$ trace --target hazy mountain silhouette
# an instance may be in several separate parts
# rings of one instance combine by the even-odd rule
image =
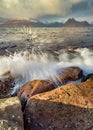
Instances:
[[[7,18],[0,17],[0,24],[7,22],[9,19]]]
[[[68,19],[64,24],[61,22],[56,22],[48,23],[44,23],[35,19],[32,19],[32,18],[28,20],[24,20],[10,19],[0,17],[0,24],[1,22],[0,27],[24,27],[22,26],[30,27],[28,26],[33,27],[88,27],[93,26],[93,24],[90,24],[86,21],[81,21],[81,22],[76,20],[73,18]]]

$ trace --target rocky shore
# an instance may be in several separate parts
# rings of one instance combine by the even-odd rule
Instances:
[[[10,76],[2,80],[1,78],[0,83],[0,129],[3,130],[92,130],[93,128],[93,74],[90,74],[86,76],[84,76],[83,70],[79,67],[74,66],[70,66],[65,68],[64,71],[58,70],[58,79],[56,79],[56,83],[49,77],[48,79],[44,80],[37,79],[29,82],[25,84],[19,89],[18,89],[14,95],[11,95],[11,92],[14,86],[14,81],[15,83],[14,77]],[[76,83],[75,81],[80,79],[81,81],[80,83]],[[75,82],[73,83],[69,83],[73,81]]]

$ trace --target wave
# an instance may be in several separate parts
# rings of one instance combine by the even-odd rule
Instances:
[[[10,72],[11,74],[15,79],[15,86],[13,92],[17,91],[15,90],[17,89],[27,82],[36,79],[46,79],[50,77],[51,78],[54,80],[57,75],[57,70],[62,69],[69,66],[79,66],[83,71],[85,76],[86,75],[90,73],[93,73],[93,60],[92,62],[93,56],[93,51],[87,48],[79,48],[73,51],[68,51],[63,49],[59,52],[57,60],[56,59],[54,55],[48,53],[38,52],[36,54],[36,51],[30,54],[28,51],[17,53],[13,54],[15,55],[5,56],[0,58],[0,77],[1,79],[6,72]]]

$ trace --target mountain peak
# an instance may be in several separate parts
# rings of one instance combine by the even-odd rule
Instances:
[[[91,25],[86,21],[81,21],[83,22],[78,21],[73,18],[71,18],[67,20],[64,25],[66,27],[87,27]]]
[[[69,18],[68,21],[76,21],[75,18]]]
[[[76,23],[77,21],[73,18],[69,18],[66,22],[65,24]]]

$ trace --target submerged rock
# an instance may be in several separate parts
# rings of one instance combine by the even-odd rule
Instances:
[[[24,86],[19,89],[21,90],[18,90],[17,95],[21,100],[22,102],[23,100],[27,101],[30,97],[39,93],[43,93],[44,92],[49,91],[55,88],[52,82],[48,80],[36,80],[29,82],[24,85]]]
[[[72,46],[68,46],[67,49],[70,50],[75,50],[79,48],[79,47],[74,45]]]
[[[28,100],[25,110],[25,130],[92,130],[93,128],[93,75],[91,75],[86,81],[79,84],[73,84],[65,85],[61,87],[51,91],[44,93],[35,95]]]
[[[23,119],[21,108],[21,105],[19,99],[17,97],[14,97],[10,98],[0,99],[0,130],[24,130]]]

